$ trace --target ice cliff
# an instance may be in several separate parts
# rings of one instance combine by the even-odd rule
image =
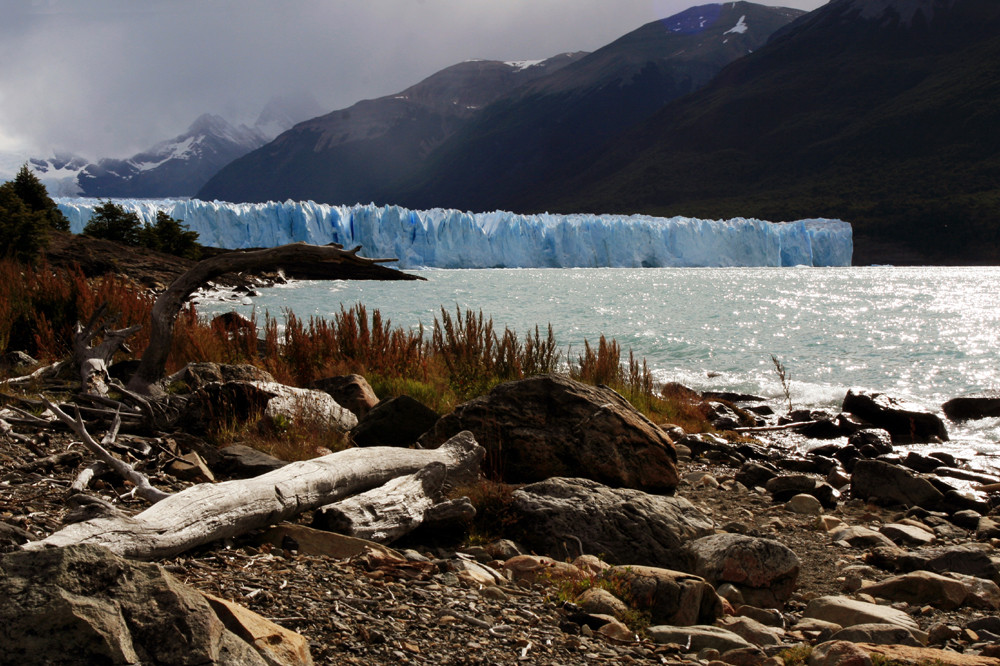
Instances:
[[[400,268],[593,267],[850,266],[853,248],[851,225],[839,220],[816,219],[779,223],[740,218],[715,221],[682,217],[662,218],[648,216],[517,214],[507,212],[475,213],[438,209],[420,211],[391,206],[360,205],[336,206],[306,202],[239,204],[193,200],[115,200],[148,224],[160,209],[197,231],[202,244],[228,248],[268,247],[302,240],[314,244],[339,243],[349,248],[361,244],[363,257],[398,257]],[[74,232],[80,232],[100,201],[87,199],[57,199]]]

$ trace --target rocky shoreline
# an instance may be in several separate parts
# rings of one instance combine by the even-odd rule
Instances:
[[[561,664],[608,663],[836,664],[894,660],[906,663],[1000,664],[1000,519],[995,518],[1000,477],[973,470],[946,452],[899,455],[902,442],[946,440],[945,422],[878,395],[850,392],[842,414],[794,413],[780,416],[751,396],[692,396],[712,411],[716,430],[733,433],[728,438],[649,423],[610,390],[549,376],[504,385],[406,437],[431,448],[459,432],[471,432],[486,451],[486,475],[509,483],[503,505],[510,533],[470,543],[459,520],[418,529],[387,545],[316,529],[313,511],[296,520],[195,548],[152,566],[103,559],[86,548],[46,562],[23,545],[55,533],[65,523],[93,518],[93,502],[65,502],[80,472],[93,461],[67,431],[31,424],[10,410],[0,411],[0,540],[1,638],[24,651],[0,655],[0,663],[91,663],[79,656],[95,634],[63,623],[63,635],[28,641],[34,623],[49,621],[40,584],[68,570],[114,570],[101,589],[132,631],[129,647],[107,663],[186,663],[183,656],[147,656],[142,631],[163,635],[137,618],[152,592],[126,602],[121,580],[164,575],[169,580],[241,605],[262,618],[255,631],[223,618],[227,630],[253,646],[257,630],[273,647],[265,663]],[[140,465],[155,486],[172,493],[211,480],[252,476],[284,463],[236,447],[216,453],[189,431],[153,436],[127,435],[118,455],[132,455],[143,443],[155,452]],[[328,394],[358,417],[348,428],[373,444],[428,415],[398,401],[378,402],[355,383],[331,383]],[[113,474],[101,473],[86,495],[130,516],[145,508]],[[255,663],[219,628],[207,663]],[[241,383],[224,380],[225,368],[202,369],[202,392],[192,402],[205,403],[214,387]],[[827,440],[800,456],[783,438],[790,430]]]

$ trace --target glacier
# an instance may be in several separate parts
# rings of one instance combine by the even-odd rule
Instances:
[[[665,218],[641,215],[543,214],[517,214],[501,211],[473,213],[449,209],[413,210],[397,206],[357,205],[332,205],[307,202],[232,203],[189,199],[115,199],[115,203],[137,214],[146,225],[154,222],[157,211],[163,211],[198,233],[201,244],[232,249],[274,246],[299,241],[317,244],[338,243],[349,248],[362,245],[364,257],[397,257],[399,268],[526,268],[613,267],[850,266],[853,252],[852,226],[847,222],[828,219],[810,219],[780,223],[744,218],[709,220],[681,217]],[[55,199],[76,234],[80,232],[102,200],[74,198]]]

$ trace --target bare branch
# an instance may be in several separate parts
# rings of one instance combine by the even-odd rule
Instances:
[[[402,274],[377,265],[377,261],[357,256],[360,246],[348,252],[339,247],[310,245],[305,243],[294,243],[272,248],[234,252],[218,255],[201,261],[175,280],[154,302],[151,317],[150,340],[139,367],[128,384],[129,388],[138,393],[149,394],[162,392],[158,385],[164,377],[167,357],[170,350],[176,318],[183,305],[194,292],[208,281],[229,272],[270,270],[290,264],[344,264],[348,274],[352,271],[372,277],[377,274],[385,278]]]
[[[67,414],[55,404],[43,397],[45,404],[57,417],[61,421],[72,429],[81,439],[83,444],[124,479],[134,484],[134,493],[152,503],[156,503],[170,496],[170,494],[153,487],[145,476],[132,468],[132,466],[112,455],[88,433],[82,419],[78,412],[76,420]],[[120,426],[120,417],[116,416],[112,429],[115,436]],[[114,440],[114,436],[106,436],[103,443],[108,444]]]

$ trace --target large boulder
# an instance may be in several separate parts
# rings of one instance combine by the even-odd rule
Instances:
[[[945,441],[949,439],[943,420],[938,416],[885,394],[876,392],[857,391],[850,389],[843,402],[843,410],[852,413],[875,426],[884,429],[890,433],[893,443],[898,444],[923,443],[937,441]]]
[[[210,383],[245,382],[275,382],[273,376],[265,370],[249,364],[222,364],[211,362],[192,362],[171,377],[170,381],[183,381],[192,392]]]
[[[715,532],[713,521],[686,499],[653,495],[630,489],[613,489],[588,479],[554,478],[525,486],[513,492],[512,509],[523,535],[522,541],[525,546],[560,559],[581,554],[579,549],[591,554],[602,554],[607,561],[616,564],[634,564],[681,570],[686,562],[682,552],[683,543]]]
[[[585,477],[613,487],[625,487],[660,493],[672,493],[678,482],[675,448],[666,433],[639,413],[620,395],[608,387],[587,385],[560,375],[545,375],[499,385],[487,394],[461,405],[452,413],[443,417],[419,442],[424,447],[436,447],[461,430],[470,430],[487,451],[485,472],[511,483],[530,483],[554,477]]]
[[[703,537],[692,541],[685,545],[684,549],[689,561],[688,570],[704,578],[717,587],[726,583],[736,586],[746,603],[759,607],[782,608],[794,591],[800,567],[800,560],[792,550],[775,540],[730,533],[722,533]]]
[[[181,420],[187,429],[196,432],[206,432],[222,424],[236,424],[254,420],[263,417],[280,424],[303,422],[328,426],[346,432],[358,424],[355,415],[342,407],[326,392],[290,387],[274,382],[252,381],[233,381],[225,383],[210,382],[193,393]]]
[[[929,480],[915,475],[908,470],[880,460],[858,460],[853,470],[851,481],[851,495],[855,498],[883,504],[899,504],[907,507],[918,506],[928,509],[937,508],[945,497]]]
[[[244,664],[255,666],[270,664],[311,664],[307,645],[302,640],[285,650],[275,648],[277,642],[288,640],[290,633],[258,616],[253,619],[255,640],[264,637],[268,647],[266,658],[246,640],[229,630],[200,592],[177,581],[158,565],[127,560],[94,545],[81,545],[40,551],[10,553],[0,558],[0,642],[4,647],[0,662],[23,664],[156,664],[201,665]],[[283,652],[299,656],[275,661],[275,655]],[[239,609],[245,619],[254,615],[248,610]]]
[[[352,440],[358,446],[383,446],[410,447],[425,433],[437,423],[440,415],[419,401],[407,395],[400,396],[383,400],[361,417],[351,433]]]

